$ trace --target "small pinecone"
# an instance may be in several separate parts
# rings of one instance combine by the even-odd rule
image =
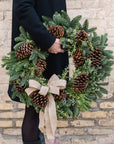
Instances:
[[[21,88],[17,82],[17,80],[12,81],[14,82],[14,87],[15,85],[16,91],[20,94],[21,94],[25,91],[25,87],[23,85]],[[20,80],[22,79],[20,78],[19,78]]]
[[[80,66],[84,64],[84,56],[83,56],[81,51],[78,47],[78,50],[77,48],[73,55],[73,60],[76,67]]]
[[[89,78],[88,80],[88,75],[85,73],[81,73],[74,81],[73,85],[73,89],[76,91],[74,92],[83,93],[83,91],[87,88],[88,82]]]
[[[34,48],[31,44],[27,43],[25,43],[21,45],[18,49],[15,54],[18,58],[20,60],[24,59],[30,56],[32,51],[34,50]]]
[[[46,64],[47,65],[45,61],[41,59],[38,59],[37,61],[37,65],[39,69],[37,70],[35,70],[35,74],[38,75],[42,72],[44,72],[46,68]]]
[[[98,48],[97,48],[87,56],[87,59],[89,59],[93,62],[90,64],[94,67],[98,67],[100,65],[101,61],[101,55],[102,53],[100,49]]]
[[[33,103],[40,108],[42,108],[46,107],[48,100],[47,96],[40,95],[38,92],[40,91],[38,90],[34,91],[30,94],[30,96],[31,98]]]
[[[58,100],[59,100],[63,99],[67,97],[66,93],[61,90],[60,93],[60,95],[58,95],[54,94],[55,98]]]
[[[84,30],[80,30],[77,34],[77,38],[79,43],[82,43],[82,41],[87,41],[88,39],[88,35]]]
[[[55,26],[49,27],[48,31],[56,38],[60,38],[59,39],[63,37],[64,35],[64,30],[62,26],[58,25],[53,25]]]

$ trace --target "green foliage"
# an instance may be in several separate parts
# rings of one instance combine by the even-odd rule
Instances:
[[[88,30],[89,24],[88,19],[86,19],[83,24],[83,28],[86,32]]]
[[[62,75],[58,75],[60,79],[66,79],[67,81],[66,89],[64,89],[64,91],[67,95],[66,99],[60,100],[56,100],[55,98],[56,104],[57,114],[58,120],[61,116],[64,120],[68,118],[68,116],[72,117],[74,119],[79,116],[80,112],[83,111],[87,111],[91,109],[91,105],[90,107],[92,101],[97,101],[98,98],[102,98],[103,94],[108,94],[108,92],[105,88],[108,84],[105,79],[110,76],[111,71],[114,63],[113,58],[114,60],[113,52],[110,50],[106,50],[107,46],[108,46],[107,41],[108,43],[108,35],[106,34],[100,36],[95,32],[96,28],[96,27],[89,28],[89,21],[86,19],[83,24],[80,23],[81,17],[80,15],[70,20],[70,18],[66,12],[62,10],[61,13],[56,12],[53,16],[53,18],[45,17],[47,16],[42,16],[43,22],[44,20],[44,25],[47,29],[52,26],[55,25],[61,25],[64,29],[65,32],[64,37],[61,38],[60,41],[62,43],[62,47],[64,50],[69,52],[69,56],[72,57],[76,49],[79,48],[82,52],[83,57],[84,55],[84,64],[80,66],[76,67],[77,68],[73,71],[73,75],[70,77],[68,76],[69,70],[69,66],[63,71]],[[48,80],[44,77],[42,73],[38,76],[35,75],[35,70],[40,68],[36,65],[38,59],[46,60],[47,56],[48,58],[48,53],[44,51],[32,40],[31,36],[28,32],[27,33],[21,25],[19,29],[20,31],[20,35],[14,39],[17,43],[14,47],[14,51],[11,51],[8,55],[3,57],[2,60],[3,62],[2,67],[6,67],[7,71],[7,73],[10,77],[10,84],[13,84],[12,91],[12,98],[18,97],[22,103],[25,103],[28,107],[32,105],[38,113],[40,109],[32,102],[30,97],[24,92],[22,95],[17,92],[13,83],[14,80],[17,80],[19,86],[24,86],[25,88],[29,87],[29,79],[33,79],[37,81],[41,84],[45,86],[47,86]],[[87,74],[88,76],[88,83],[87,87],[82,94],[74,91],[72,87],[75,78],[76,78],[83,72]],[[18,60],[18,59],[15,55],[16,50],[24,43],[29,43],[33,45],[34,49],[32,52],[30,57],[23,60]],[[89,54],[97,48],[98,48],[102,51],[101,58],[101,62],[99,66],[97,67],[92,67],[92,61],[88,59],[87,60],[88,53]],[[77,35],[80,30],[85,30],[88,35],[88,39],[87,41],[83,41],[80,44],[77,38]],[[19,77],[23,78],[20,81]]]
[[[68,76],[69,70],[69,66],[65,68],[62,74],[62,75],[59,76],[61,80],[62,79],[68,79],[70,77]]]
[[[20,94],[17,92],[13,83],[14,80],[18,80],[17,81],[20,87],[23,86],[27,88],[29,85],[29,79],[39,80],[41,83],[42,84],[46,85],[46,80],[43,78],[42,74],[38,76],[35,75],[35,70],[39,68],[38,67],[36,64],[38,59],[42,59],[45,60],[48,55],[48,53],[44,51],[41,50],[38,46],[31,38],[30,34],[24,30],[24,29],[21,25],[19,28],[20,34],[19,36],[15,38],[16,43],[17,42],[15,46],[14,45],[14,50],[7,54],[7,56],[4,56],[2,59],[3,62],[2,67],[6,67],[7,71],[7,74],[10,76],[9,83],[13,85],[12,89],[12,98],[18,97],[23,104],[24,102],[27,106],[28,108],[31,105],[33,105],[38,113],[39,109],[39,108],[36,107],[32,102],[30,98],[25,92],[22,94]],[[22,60],[18,60],[18,59],[15,55],[15,53],[18,49],[23,43],[29,43],[33,45],[35,49],[32,52],[30,57]],[[21,80],[18,79],[21,77]]]
[[[91,33],[93,32],[98,28],[95,27],[89,29],[85,32]]]
[[[33,62],[34,66],[36,64],[38,59],[41,59],[46,60],[47,55],[48,56],[47,52],[44,52],[39,49],[35,49],[35,50],[31,52],[31,57],[30,55],[29,60]]]
[[[81,21],[82,16],[80,15],[78,16],[77,16],[74,18],[73,19],[70,23],[70,27],[73,28],[77,28],[75,27],[79,25],[79,23],[80,19]]]
[[[21,25],[19,28],[21,38],[22,37],[24,37],[22,38],[26,40],[27,38],[27,33]]]
[[[42,20],[46,22],[47,23],[52,20],[50,17],[42,16]]]
[[[85,111],[90,109],[90,106],[87,106],[91,104],[91,100],[85,96],[85,94],[75,92],[72,88],[73,87],[67,87],[67,88],[66,92],[69,97],[67,101],[67,103],[69,103],[70,108],[72,112],[72,113],[73,114],[68,116],[73,116],[73,118],[74,118],[79,115],[79,111]]]
[[[21,45],[25,43],[25,41],[23,41],[18,43],[14,46],[14,50],[17,50]]]
[[[62,18],[64,18],[70,25],[70,18],[68,14],[63,10],[61,12],[62,16],[61,14]]]

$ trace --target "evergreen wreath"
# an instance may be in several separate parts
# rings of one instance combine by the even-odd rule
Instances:
[[[73,58],[73,60],[75,67],[72,77],[68,77],[69,67],[64,70],[61,76],[58,77],[61,79],[69,79],[66,86],[65,90],[60,90],[60,95],[52,94],[56,102],[57,118],[61,117],[66,120],[68,116],[75,118],[79,115],[81,111],[86,111],[91,109],[91,105],[92,101],[97,101],[98,98],[102,98],[103,94],[108,94],[108,91],[103,87],[109,84],[104,80],[111,75],[110,74],[112,68],[110,67],[114,64],[112,52],[111,50],[106,50],[107,44],[108,39],[106,34],[100,36],[99,37],[95,31],[97,29],[94,27],[89,29],[89,23],[86,19],[82,25],[80,22],[82,16],[76,16],[72,21],[66,12],[62,10],[60,15],[57,11],[53,16],[53,18],[51,18],[44,16],[42,18],[44,22],[44,25],[53,36],[60,39],[62,46],[64,50],[69,52],[69,56]],[[42,85],[46,87],[48,80],[42,75],[46,68],[46,58],[48,57],[48,53],[41,50],[39,46],[33,41],[29,33],[25,31],[21,25],[19,29],[20,31],[20,35],[14,39],[18,43],[14,47],[14,51],[12,51],[2,58],[3,63],[2,67],[6,66],[6,70],[8,70],[7,74],[10,75],[10,83],[13,85],[12,90],[12,98],[19,97],[21,102],[27,104],[28,108],[31,104],[35,109],[38,113],[41,108],[43,111],[48,102],[47,98],[49,94],[45,97],[39,94],[38,95],[38,90],[33,92],[29,97],[25,91],[25,88],[29,87],[29,80],[33,79],[39,82]]]

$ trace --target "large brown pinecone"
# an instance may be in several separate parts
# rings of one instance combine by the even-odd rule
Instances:
[[[102,53],[100,49],[98,48],[97,48],[87,56],[87,59],[89,59],[93,62],[90,64],[94,67],[98,67],[101,63],[101,55]]]
[[[52,35],[53,36],[56,38],[60,38],[59,39],[63,37],[64,35],[64,30],[62,26],[58,25],[54,25],[50,27],[49,26],[48,30]]]
[[[86,73],[82,73],[76,78],[75,79],[73,85],[74,86],[72,86],[75,91],[75,92],[82,93],[83,93],[86,88],[87,88],[88,82],[89,78],[88,80],[88,75]]]
[[[14,83],[14,87],[15,85],[16,91],[20,94],[22,94],[25,90],[25,86],[20,87],[17,81],[17,79],[13,81]],[[23,78],[19,77],[20,80]]]
[[[80,66],[84,64],[84,56],[82,54],[81,50],[78,48],[77,48],[73,55],[73,60],[76,67]]]
[[[32,51],[34,50],[34,48],[31,44],[27,43],[25,43],[21,45],[18,49],[15,54],[18,58],[20,60],[24,59],[30,56]]]
[[[84,30],[80,30],[77,34],[77,39],[80,44],[83,42],[81,41],[88,41],[88,35]]]
[[[62,89],[60,92],[60,95],[58,95],[54,94],[54,97],[58,100],[65,99],[67,96],[65,92],[64,93]]]
[[[41,73],[45,71],[46,67],[46,65],[47,65],[45,61],[41,59],[38,59],[37,62],[38,69],[35,70],[35,74],[38,75],[42,74]]]
[[[42,108],[46,107],[48,100],[47,96],[40,95],[38,92],[40,91],[38,90],[34,91],[30,94],[30,96],[31,98],[33,103],[40,108]]]

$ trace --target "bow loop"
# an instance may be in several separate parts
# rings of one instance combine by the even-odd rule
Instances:
[[[34,80],[30,79],[29,82],[29,88],[26,88],[25,90],[28,95],[30,95],[33,91],[38,90],[39,90],[39,94],[46,96],[48,92],[52,93],[53,94],[59,95],[60,94],[60,90],[67,88],[66,87],[66,82],[67,84],[66,80],[60,79],[59,78],[56,74],[53,74],[49,80],[47,85],[49,86],[43,86],[38,82]]]
[[[29,87],[31,88],[35,88],[39,90],[41,89],[41,84],[38,82],[34,80],[30,79],[29,82]]]

